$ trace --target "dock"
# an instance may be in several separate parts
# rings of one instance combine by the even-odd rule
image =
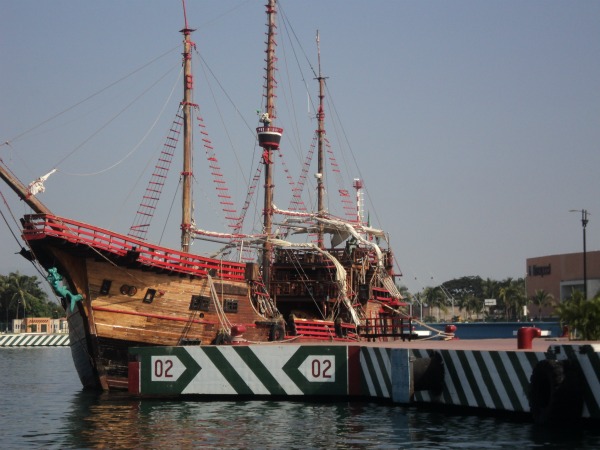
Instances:
[[[600,420],[600,344],[559,339],[532,339],[531,348],[517,348],[517,339],[458,340],[454,339],[347,343],[285,343],[209,346],[147,347],[130,349],[129,393],[141,396],[176,397],[264,397],[317,399],[322,398],[377,400],[401,404],[428,404],[530,414],[536,423],[585,419]]]

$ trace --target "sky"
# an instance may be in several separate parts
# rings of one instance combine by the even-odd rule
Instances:
[[[308,150],[316,124],[308,95],[314,103],[317,85],[309,68],[295,75],[296,66],[317,67],[315,35],[319,29],[322,71],[327,78],[326,130],[347,180],[362,177],[367,190],[365,209],[373,225],[388,231],[402,277],[399,281],[413,292],[465,275],[496,279],[524,277],[527,258],[582,251],[581,214],[569,211],[585,209],[590,213],[586,234],[588,252],[600,247],[600,1],[501,1],[281,0],[278,43],[278,125],[285,128],[282,150],[290,174],[297,178],[299,154]],[[57,167],[39,198],[56,214],[126,233],[147,180],[142,173],[159,150],[182,95],[180,85],[182,10],[180,0],[150,1],[0,0],[0,143],[0,157],[26,184]],[[253,132],[261,106],[265,25],[264,0],[187,1],[187,16],[196,46],[194,99],[199,105],[233,197],[241,204],[258,157]],[[197,225],[208,230],[226,227],[209,178],[198,169],[196,202]],[[5,223],[0,223],[0,275],[15,271],[34,275],[31,265],[15,253],[20,249]],[[3,184],[2,212],[10,219],[29,212]],[[277,165],[276,205],[287,207],[285,169]],[[175,216],[167,239],[159,228],[155,237],[168,245],[178,245],[179,222]],[[175,195],[175,187],[163,194],[168,204]],[[206,162],[200,150],[195,163]],[[339,187],[327,191],[333,197]]]

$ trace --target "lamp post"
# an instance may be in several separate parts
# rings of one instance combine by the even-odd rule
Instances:
[[[570,212],[581,212],[582,216],[581,220],[582,224],[583,232],[583,267],[584,297],[586,300],[588,299],[587,294],[587,269],[586,246],[586,228],[588,221],[588,217],[589,213],[585,208],[580,210],[570,210]]]
[[[419,319],[422,320],[423,320],[423,303],[421,297],[421,293],[419,292],[413,296],[413,299],[417,301],[420,307],[420,312]],[[411,317],[412,315],[412,309],[413,305],[411,303]]]
[[[19,309],[21,301],[22,300],[18,300],[17,303],[16,311],[15,322],[13,322],[13,333],[15,333],[16,322],[18,321]]]

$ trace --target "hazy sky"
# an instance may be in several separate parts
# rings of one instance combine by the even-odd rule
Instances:
[[[600,1],[477,1],[289,0],[280,2],[278,125],[286,127],[283,149],[290,172],[297,176],[295,153],[308,149],[316,123],[309,115],[305,81],[313,99],[317,88],[311,72],[293,73],[308,60],[316,67],[315,32],[320,30],[323,74],[328,77],[327,135],[347,153],[339,159],[348,178],[363,177],[368,190],[366,207],[374,225],[389,231],[404,283],[413,291],[460,276],[475,275],[496,279],[525,276],[526,257],[582,251],[581,215],[568,210],[588,209],[587,250],[600,250]],[[27,183],[57,167],[39,198],[57,214],[126,233],[147,178],[140,174],[159,149],[182,94],[177,79],[180,67],[182,14],[179,0],[148,1],[0,0],[0,143],[0,157]],[[264,0],[189,1],[187,15],[197,45],[195,95],[237,205],[243,202],[251,165],[257,161],[253,132],[261,104],[265,27]],[[16,270],[32,273],[4,222],[0,226],[0,274]],[[215,191],[208,181],[209,193],[196,195],[198,226],[222,229],[219,206],[208,199]],[[0,189],[17,218],[27,211],[5,186]],[[179,232],[176,218],[170,239],[162,242],[177,246]],[[276,194],[277,206],[287,207],[289,200]],[[201,148],[195,162],[205,163]],[[165,202],[170,203],[174,193],[165,192]],[[90,101],[68,109],[96,93]]]

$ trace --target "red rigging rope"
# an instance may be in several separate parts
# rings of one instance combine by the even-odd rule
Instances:
[[[308,152],[300,175],[299,176],[298,180],[293,187],[293,195],[290,201],[290,205],[288,209],[298,211],[306,211],[306,207],[301,197],[304,190],[305,185],[308,175],[308,173],[316,145],[317,139],[317,134],[315,134]]]
[[[197,120],[201,135],[202,145],[204,146],[210,172],[212,176],[219,202],[225,215],[225,219],[229,221],[229,227],[234,230],[238,230],[238,225],[240,218],[234,204],[231,200],[232,198],[230,194],[229,188],[226,182],[211,141],[207,132],[202,118],[198,115]]]

